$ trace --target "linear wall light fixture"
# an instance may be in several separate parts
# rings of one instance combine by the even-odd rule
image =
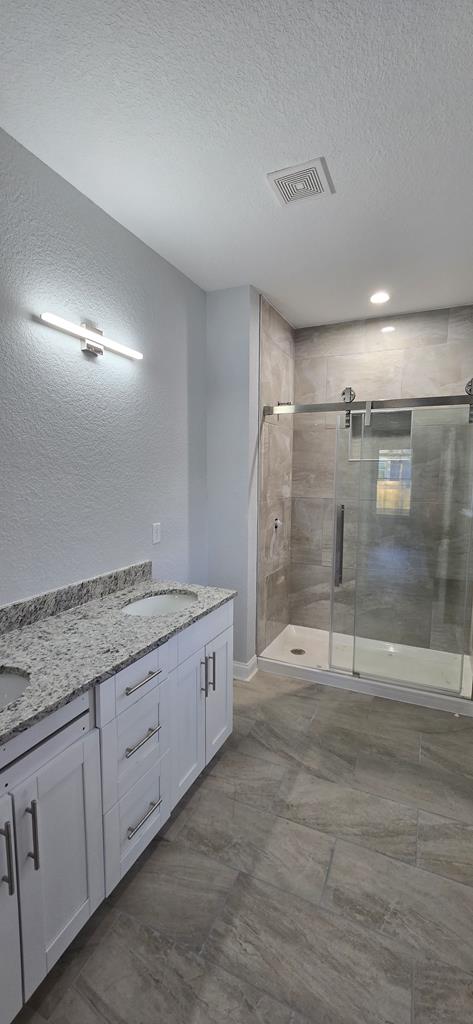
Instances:
[[[50,326],[63,331],[81,339],[82,349],[96,355],[103,354],[103,350],[106,349],[129,358],[139,360],[143,359],[143,354],[137,350],[127,347],[104,336],[97,328],[93,328],[87,324],[76,324],[50,312],[40,314],[40,320]]]

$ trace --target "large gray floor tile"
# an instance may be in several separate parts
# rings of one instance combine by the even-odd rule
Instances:
[[[77,986],[82,995],[102,1013],[110,1024],[213,1024],[304,1024],[303,1020],[294,1016],[290,1008],[277,1002],[271,995],[254,987],[245,979],[231,974],[200,956],[184,950],[161,936],[129,919],[121,917],[106,944],[90,960],[80,978]]]
[[[283,787],[277,811],[280,815],[323,832],[347,839],[369,849],[378,851],[411,863],[415,863],[417,814],[414,809],[396,802],[377,797],[346,785],[332,782],[317,778],[306,770],[301,770],[297,774],[288,777]]]
[[[182,822],[179,816],[165,836],[169,841],[177,840],[182,845],[187,845],[238,870],[244,871],[283,889],[315,902],[319,900],[327,873],[334,844],[332,838],[291,821],[268,814],[228,798],[223,794],[207,788],[200,793]]]
[[[114,908],[157,930],[163,935],[194,947],[199,947],[208,933],[216,914],[220,911],[238,873],[227,866],[192,848],[160,841],[154,848],[149,856],[143,858],[138,865],[124,880],[111,897]]]
[[[282,780],[288,769],[288,762],[282,755],[277,762],[273,759],[269,762],[259,758],[246,756],[237,749],[230,748],[225,751],[221,758],[214,763],[206,780],[206,785],[211,785],[217,788],[227,796],[263,810],[272,811],[275,805],[281,785]]]
[[[467,824],[420,811],[418,821],[418,866],[427,870],[453,879],[473,887],[473,824]]]
[[[418,735],[411,733],[405,733],[402,737],[398,735],[394,737],[382,735],[369,729],[366,718],[355,719],[352,725],[337,722],[337,717],[333,716],[328,720],[324,714],[315,718],[310,725],[307,737],[311,745],[332,753],[354,768],[357,757],[363,754],[387,754],[413,761],[418,760],[420,743]]]
[[[395,949],[385,937],[375,936],[343,919],[257,880],[241,875],[204,947],[204,953],[221,966],[247,981],[258,985],[278,999],[287,1001],[316,1024],[380,1024],[388,1021],[392,1024],[410,1024],[411,962]]]
[[[39,987],[33,995],[30,1001],[30,1009],[36,1011],[41,1018],[48,1020],[54,1018],[55,1013],[65,994],[74,982],[93,951],[101,942],[106,941],[106,937],[115,920],[115,912],[107,901],[101,905]]]
[[[373,701],[369,717],[369,729],[384,733],[392,733],[398,730],[408,730],[412,732],[439,735],[457,732],[471,731],[473,735],[473,720],[465,717],[457,717],[453,714],[403,702],[376,697]]]
[[[473,788],[471,779],[459,773],[449,772],[423,763],[417,764],[390,757],[371,755],[362,755],[358,758],[355,773],[356,783],[362,789],[392,799],[398,800],[440,815],[467,822],[473,824]]]
[[[50,1020],[50,1024],[109,1024],[109,1017],[102,1014],[98,1008],[94,1006],[92,1001],[74,987],[70,987],[67,991]]]
[[[417,964],[415,971],[413,1003],[414,1007],[413,1020],[414,1024],[470,1024],[473,1019],[473,977],[455,968],[435,963]]]
[[[236,706],[243,706],[247,708],[263,706],[267,704],[276,703],[285,695],[292,697],[300,696],[316,698],[322,690],[327,689],[315,683],[297,680],[288,676],[277,676],[259,670],[249,682],[235,680],[234,685],[235,702]]]
[[[460,772],[473,778],[473,730],[468,719],[466,727],[447,734],[421,734],[421,763],[445,769],[454,772]]]
[[[347,843],[339,842],[336,847],[322,901],[324,906],[333,910],[361,925],[398,941],[402,948],[410,949],[416,958],[433,958],[473,972],[473,891],[466,886]]]

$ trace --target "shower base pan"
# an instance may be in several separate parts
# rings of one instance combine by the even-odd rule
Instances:
[[[361,673],[353,676],[354,642],[352,636],[334,633],[332,640],[332,668],[329,667],[330,643],[330,631],[301,626],[288,625],[266,648],[258,659],[259,668],[277,674],[282,674],[344,688],[457,712],[473,716],[471,659],[465,655],[460,689],[460,656],[453,653],[360,638],[356,639],[356,669]]]

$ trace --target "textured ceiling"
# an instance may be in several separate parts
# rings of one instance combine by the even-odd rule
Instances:
[[[469,302],[473,299],[473,221],[472,182],[473,6],[469,0],[217,0],[2,0],[0,10],[0,125],[96,203],[207,290],[252,282],[297,326],[361,317],[376,312],[368,301],[371,292],[383,286],[392,293],[392,312]],[[325,155],[336,189],[335,196],[280,206],[267,184],[266,172]]]

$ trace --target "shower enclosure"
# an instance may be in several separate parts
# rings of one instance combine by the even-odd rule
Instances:
[[[327,464],[331,463],[332,497],[322,523],[314,521],[323,513],[315,498],[309,508],[314,514],[296,524],[298,551],[310,550],[311,538],[321,533],[329,583],[327,593],[316,582],[321,569],[308,563],[302,569],[308,602],[317,614],[317,600],[326,604],[326,628],[307,624],[311,616],[302,615],[304,624],[292,620],[290,594],[286,624],[269,640],[260,632],[259,654],[265,663],[326,672],[466,698],[472,697],[471,646],[472,616],[471,539],[473,471],[473,419],[469,395],[389,401],[357,402],[349,388],[345,391],[348,402],[311,405],[266,406],[263,411],[264,421],[292,424],[302,445],[310,446],[314,421],[336,414],[334,428],[323,435],[328,438]],[[261,494],[260,535],[266,497]],[[274,532],[284,525],[275,521]]]

